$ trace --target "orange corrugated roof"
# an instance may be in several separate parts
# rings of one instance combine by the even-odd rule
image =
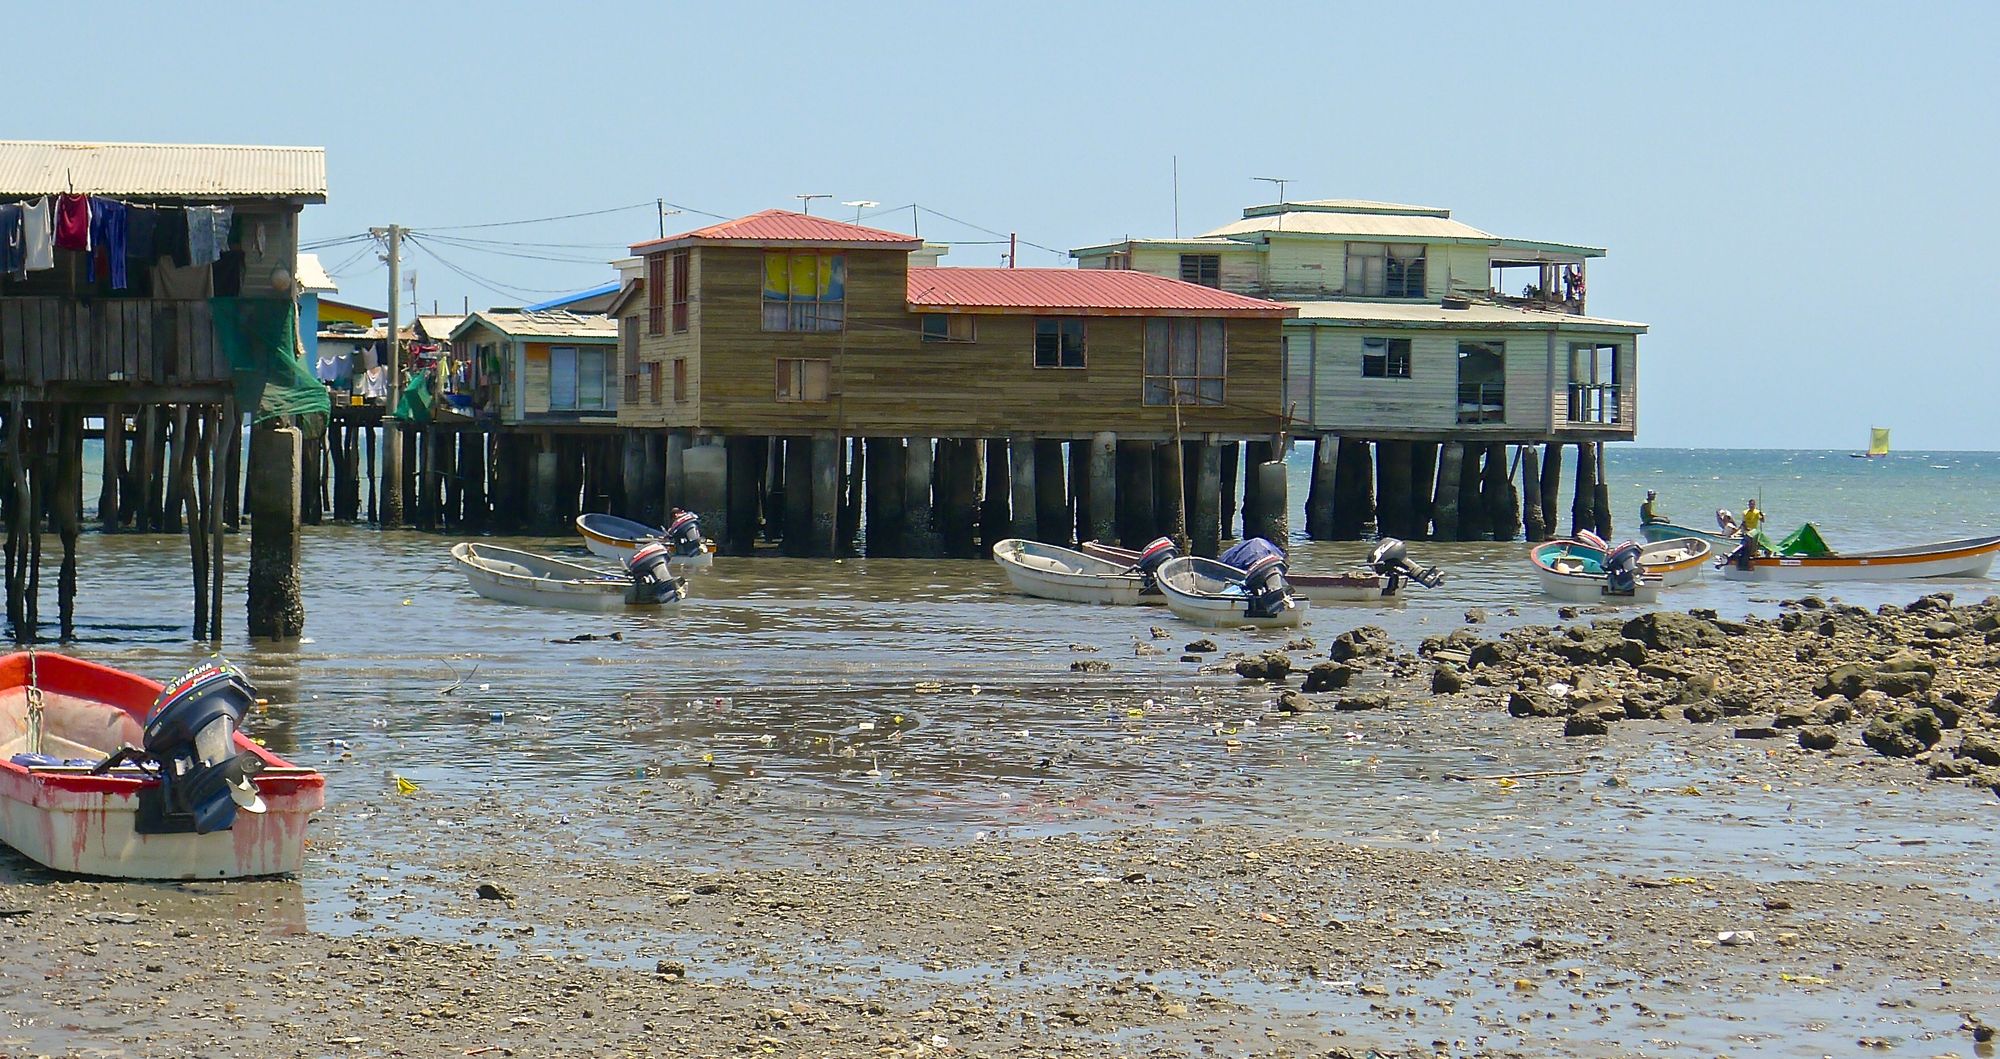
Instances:
[[[772,209],[677,235],[633,245],[630,252],[639,254],[696,243],[853,246],[858,244],[885,249],[901,248],[914,249],[923,245],[917,237],[790,211]]]
[[[914,267],[908,270],[907,300],[915,311],[982,311],[1063,313],[1081,315],[1179,315],[1280,317],[1297,314],[1291,306],[1129,269]]]

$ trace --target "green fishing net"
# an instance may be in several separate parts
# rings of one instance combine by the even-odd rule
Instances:
[[[331,407],[327,389],[298,355],[296,305],[291,299],[268,298],[216,297],[209,299],[213,317],[215,339],[231,367],[238,402],[257,423],[283,416],[291,417],[307,436],[316,436],[323,431]]]

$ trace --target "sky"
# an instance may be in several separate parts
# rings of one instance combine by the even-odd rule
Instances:
[[[1287,198],[1365,198],[1451,207],[1456,218],[1496,234],[1608,247],[1588,275],[1591,314],[1649,323],[1640,347],[1640,443],[1651,446],[1861,448],[1871,424],[1893,427],[1898,449],[1996,449],[1995,306],[2000,77],[1990,59],[2000,5],[1708,4],[1428,5],[1092,3],[937,4],[205,3],[198,14],[169,5],[111,0],[35,12],[46,46],[13,50],[14,109],[0,135],[16,138],[315,145],[328,149],[329,202],[305,209],[302,239],[325,244],[394,222],[418,232],[407,256],[423,310],[522,304],[607,281],[624,244],[820,195],[811,210],[852,220],[855,200],[882,204],[868,222],[955,244],[945,264],[999,265],[1002,233],[1020,234],[1020,265],[1063,266],[1070,248],[1175,231],[1175,158],[1180,232],[1203,232],[1274,196],[1260,176],[1288,178]],[[387,271],[364,242],[323,248],[346,297],[379,308],[387,302]],[[656,199],[683,210],[660,221]]]

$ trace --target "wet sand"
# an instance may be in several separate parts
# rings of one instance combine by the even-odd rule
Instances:
[[[1994,796],[1852,746],[1825,753],[1676,720],[1630,720],[1595,738],[1564,738],[1561,718],[1510,719],[1500,686],[1434,697],[1416,660],[1362,667],[1355,688],[1388,697],[1379,710],[1275,714],[1276,687],[1180,660],[1186,642],[1213,637],[1221,655],[1282,647],[1284,634],[1191,630],[1158,611],[1096,611],[1008,598],[976,564],[728,564],[696,587],[718,602],[685,620],[580,618],[485,603],[433,573],[435,541],[414,537],[409,551],[316,555],[366,572],[351,602],[316,588],[313,644],[231,651],[275,700],[259,726],[283,751],[329,771],[329,796],[300,879],[239,884],[130,884],[54,878],[12,857],[0,861],[0,1055],[1368,1055],[1983,1054],[1964,1015],[1996,1012]],[[1336,608],[1316,616],[1304,664],[1353,624],[1383,620],[1406,653],[1421,635],[1463,627],[1462,606],[1424,604],[1391,614]],[[108,633],[80,653],[162,675],[190,654],[164,634],[151,644]],[[1538,600],[1474,629],[1555,619]],[[625,633],[621,641],[549,644],[584,631]],[[126,590],[177,595],[170,573]],[[1108,673],[1071,672],[1077,660],[1110,661]],[[421,787],[397,796],[390,772]]]

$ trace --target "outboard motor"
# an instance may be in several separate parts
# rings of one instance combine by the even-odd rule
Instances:
[[[698,516],[692,512],[683,511],[672,520],[666,528],[665,541],[677,558],[698,555],[704,551],[705,545],[698,523]]]
[[[1151,542],[1140,554],[1133,568],[1142,578],[1142,594],[1156,594],[1159,590],[1156,576],[1160,567],[1170,560],[1179,556],[1178,549],[1169,537],[1160,537]]]
[[[1383,594],[1390,597],[1396,594],[1402,580],[1406,578],[1427,588],[1435,588],[1443,582],[1442,571],[1435,567],[1421,568],[1408,558],[1406,542],[1395,538],[1382,538],[1369,555],[1368,564],[1373,571],[1387,579]]]
[[[671,574],[669,569],[672,555],[667,544],[652,542],[639,547],[625,565],[638,600],[664,603],[678,601],[685,596],[685,582]]]
[[[1642,548],[1636,542],[1626,541],[1608,552],[1602,565],[1606,576],[1606,589],[1609,594],[1630,595],[1635,592],[1641,573],[1640,557]]]
[[[267,808],[250,780],[265,767],[262,758],[239,749],[234,738],[246,713],[256,703],[255,691],[239,669],[223,660],[198,666],[164,689],[155,703],[143,730],[143,751],[158,765],[161,796],[157,821],[160,830],[192,830],[199,834],[230,829],[239,810],[260,815]]]
[[[1287,566],[1284,559],[1276,555],[1268,555],[1253,562],[1245,571],[1244,589],[1247,600],[1246,615],[1252,617],[1273,617],[1283,612],[1292,602],[1291,587],[1285,577]]]

